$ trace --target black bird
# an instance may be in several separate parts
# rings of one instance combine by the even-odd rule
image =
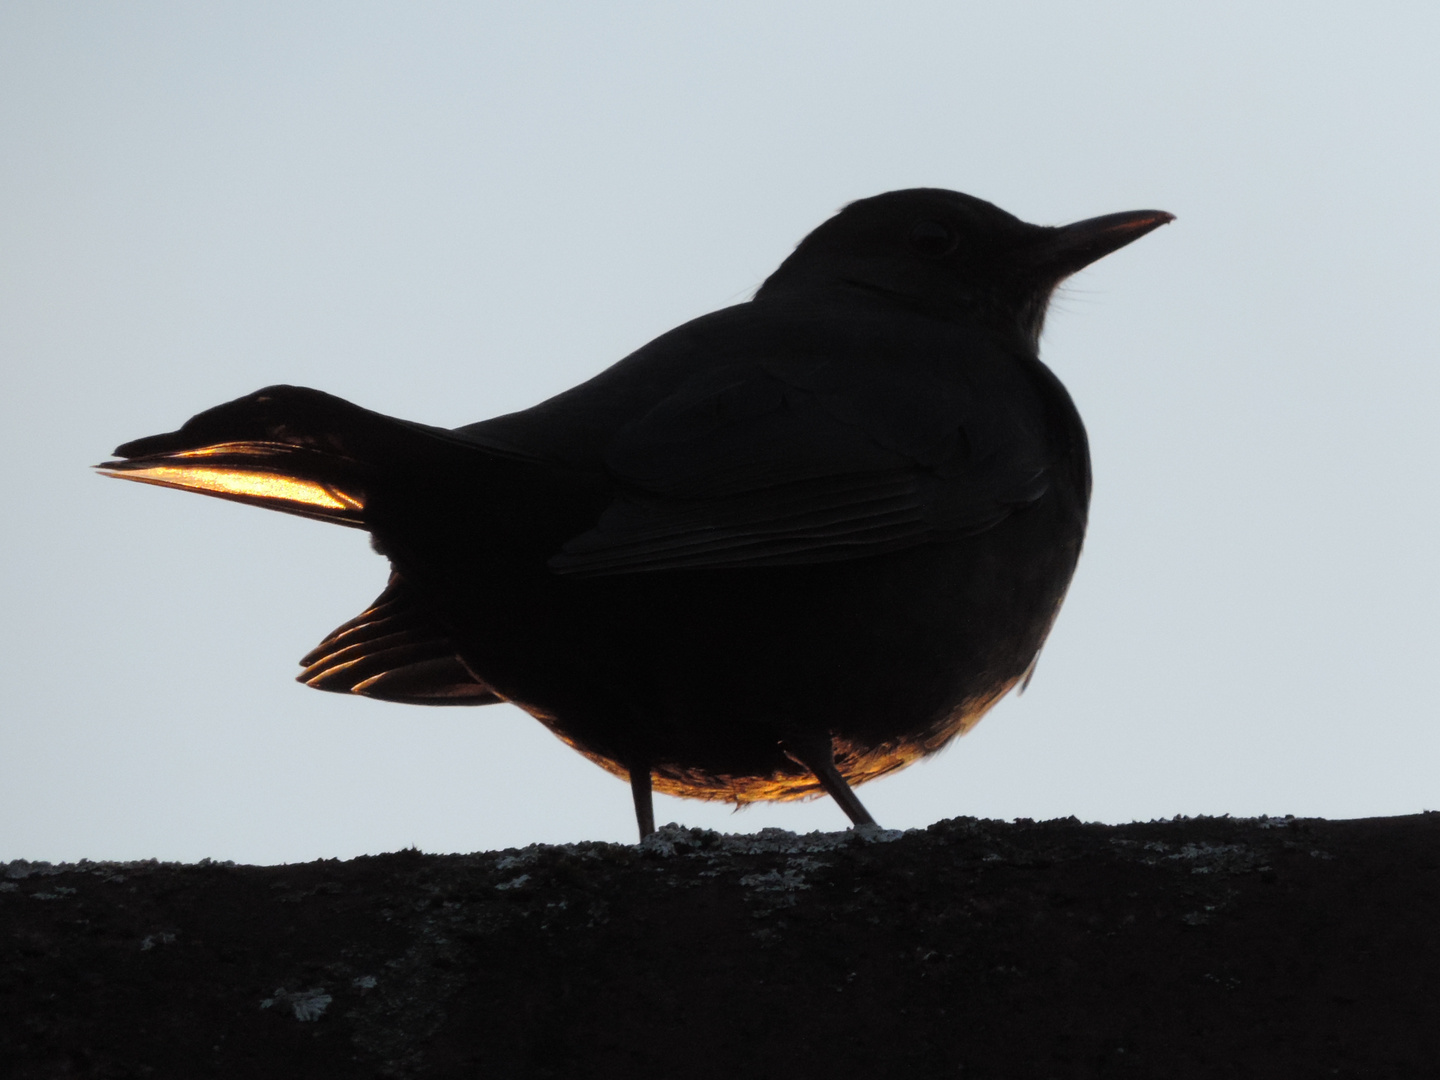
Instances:
[[[631,783],[641,837],[653,831],[651,791],[741,803],[830,793],[857,825],[873,821],[849,787],[910,764],[967,730],[1032,669],[1069,584],[1083,541],[1091,482],[1086,433],[1068,394],[1036,354],[1051,292],[1068,275],[1173,219],[1160,210],[1114,214],[1056,228],[1030,225],[982,200],[942,189],[911,189],[855,201],[806,237],[749,301],[697,319],[667,333],[590,380],[532,408],[450,431],[387,417],[315,390],[277,385],[197,415],[177,431],[124,444],[101,470],[121,478],[190,490],[368,530],[393,571],[379,599],[305,656],[300,680],[316,688],[417,704],[517,703],[578,752]]]

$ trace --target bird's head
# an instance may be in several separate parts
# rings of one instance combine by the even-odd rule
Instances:
[[[940,317],[973,320],[1005,333],[1019,332],[1033,346],[1038,339],[1054,287],[1074,272],[1174,219],[1170,213],[1152,210],[1124,212],[1057,227],[1031,225],[983,200],[949,190],[924,188],[896,191],[853,202],[808,235],[756,293],[757,299],[836,290],[856,290]]]

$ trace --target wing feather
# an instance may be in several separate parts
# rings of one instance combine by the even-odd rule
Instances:
[[[583,576],[679,569],[796,565],[862,558],[932,541],[957,538],[989,528],[1042,495],[1049,483],[1039,440],[993,438],[992,427],[1017,424],[1011,415],[983,415],[954,387],[915,379],[903,395],[890,384],[871,410],[841,367],[826,371],[810,365],[793,381],[763,367],[727,368],[703,374],[622,431],[605,460],[619,491],[594,528],[571,540],[549,563],[556,572]],[[998,444],[1020,449],[1005,455],[973,451]]]
[[[297,679],[312,688],[411,704],[454,705],[483,705],[501,700],[461,662],[447,634],[436,623],[427,606],[419,601],[402,577],[396,574],[380,597],[365,612],[336,629],[301,661],[305,669]]]

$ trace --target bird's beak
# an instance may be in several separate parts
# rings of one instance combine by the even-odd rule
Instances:
[[[1030,268],[1036,274],[1057,282],[1174,219],[1174,214],[1156,210],[1142,210],[1117,213],[1084,220],[1064,226],[1046,229],[1030,253]]]

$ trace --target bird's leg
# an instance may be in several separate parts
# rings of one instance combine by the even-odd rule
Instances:
[[[811,738],[782,740],[781,747],[787,754],[812,771],[824,789],[840,806],[849,817],[854,825],[876,825],[875,821],[834,765],[833,742],[829,736]]]
[[[632,764],[628,770],[640,838],[642,841],[655,832],[654,816],[652,796],[652,780],[648,762]]]

